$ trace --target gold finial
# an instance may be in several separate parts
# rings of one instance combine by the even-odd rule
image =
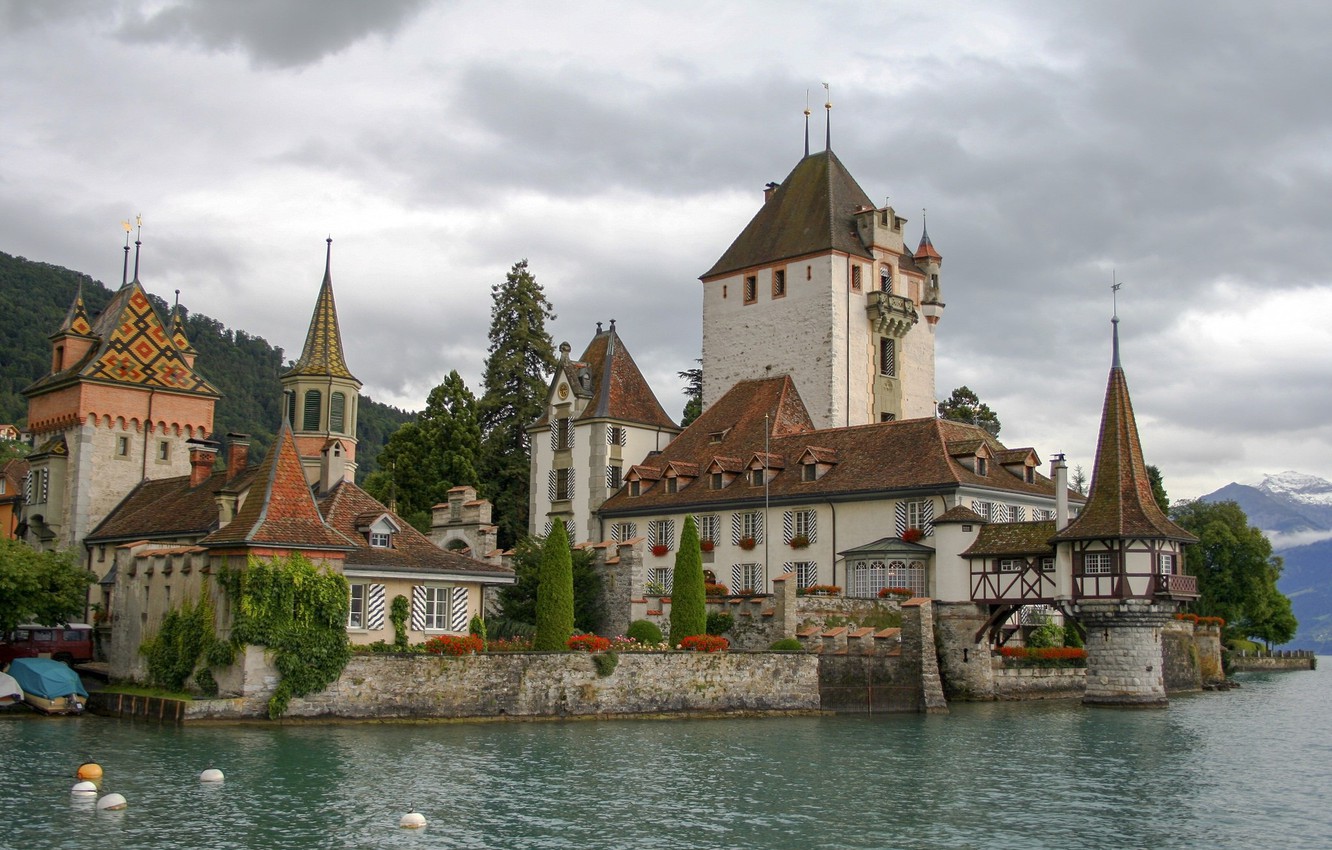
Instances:
[[[131,232],[131,223],[127,220],[123,220],[121,223],[124,230],[127,234]]]

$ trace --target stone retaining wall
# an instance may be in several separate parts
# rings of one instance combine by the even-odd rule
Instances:
[[[993,687],[996,700],[1019,700],[1081,698],[1085,692],[1087,671],[1083,668],[1032,667],[1020,668],[1005,668],[1000,666],[993,669]]]
[[[1230,667],[1233,672],[1248,672],[1282,670],[1316,670],[1316,659],[1313,653],[1308,651],[1278,651],[1273,653],[1259,655],[1235,653],[1230,654]]]

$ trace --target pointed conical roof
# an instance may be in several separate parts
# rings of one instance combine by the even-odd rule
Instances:
[[[713,267],[700,277],[706,279],[796,256],[834,250],[871,259],[872,255],[859,238],[853,215],[858,209],[873,208],[874,204],[832,151],[828,150],[810,155],[802,159]]]
[[[610,328],[597,334],[589,344],[581,359],[588,367],[594,397],[581,414],[579,419],[610,418],[672,429],[679,427],[665,412],[619,336],[612,321]]]
[[[83,287],[80,281],[74,301],[71,304],[60,326],[52,337],[69,334],[92,337],[92,323],[88,316],[83,296]]]
[[[178,304],[172,310],[170,325],[170,335],[173,343],[178,350],[185,354],[198,354],[190,343],[184,329],[184,321],[181,309]]]
[[[311,550],[350,550],[354,544],[324,521],[305,478],[293,433],[285,418],[271,449],[256,472],[250,491],[241,509],[230,524],[204,538],[200,544],[208,546],[242,545]]]
[[[1054,540],[1133,538],[1173,539],[1188,542],[1196,541],[1196,537],[1169,520],[1155,500],[1146,468],[1124,371],[1119,362],[1119,351],[1116,318],[1113,335],[1113,355],[1104,404],[1096,458],[1089,498],[1081,513],[1062,531],[1055,535]]]
[[[941,261],[942,257],[936,250],[933,245],[928,233],[927,224],[922,229],[922,237],[914,256],[917,261],[925,259],[932,259],[936,261]]]
[[[344,378],[359,382],[350,372],[345,361],[331,279],[331,237],[328,241],[325,273],[300,359],[283,377],[306,375]]]

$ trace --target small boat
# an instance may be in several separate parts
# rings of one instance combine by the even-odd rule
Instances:
[[[67,664],[50,659],[34,658],[16,658],[10,664],[8,672],[22,690],[24,702],[43,713],[52,714],[77,714],[83,711],[88,695],[78,675]]]
[[[0,673],[0,710],[8,709],[21,704],[23,697],[23,691],[13,677],[5,673]]]

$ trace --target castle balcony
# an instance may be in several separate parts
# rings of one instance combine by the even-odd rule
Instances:
[[[881,335],[896,338],[902,338],[916,325],[920,317],[912,300],[906,297],[880,291],[870,291],[867,296],[867,314],[876,332]]]
[[[971,600],[977,603],[1014,605],[1049,604],[1058,593],[1054,571],[1040,569],[1039,564],[1026,564],[1022,569],[1008,570],[995,570],[988,561],[982,569],[979,565],[973,566],[970,576]]]
[[[1181,574],[1137,573],[1081,573],[1075,572],[1073,578],[1076,599],[1112,599],[1145,598],[1182,601],[1191,601],[1199,597],[1197,576]]]

